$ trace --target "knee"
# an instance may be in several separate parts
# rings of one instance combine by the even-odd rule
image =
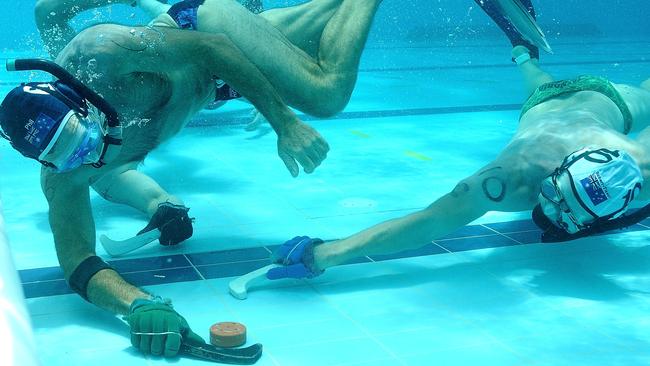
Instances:
[[[347,104],[343,99],[335,100],[330,99],[316,105],[310,114],[315,117],[320,118],[329,118],[334,116],[342,112]]]
[[[348,87],[345,82],[330,82],[325,83],[318,88],[316,92],[317,94],[316,101],[313,110],[310,114],[319,118],[326,118],[331,117],[343,111],[349,102],[352,91],[352,87]]]
[[[112,180],[110,177],[102,177],[104,178],[98,180],[95,182],[91,184],[91,186],[96,193],[97,193],[103,198],[109,201],[112,201],[113,197],[110,195],[110,191]]]

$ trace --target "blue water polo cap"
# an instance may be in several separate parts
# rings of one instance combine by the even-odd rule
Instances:
[[[82,97],[62,82],[33,83],[28,83],[20,85],[9,92],[0,106],[0,125],[2,132],[16,150],[25,156],[40,161],[39,157],[54,138],[60,124],[73,113],[79,113],[83,116],[87,116],[87,105]]]

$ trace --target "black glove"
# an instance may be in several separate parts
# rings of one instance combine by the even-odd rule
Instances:
[[[161,235],[159,239],[160,244],[166,246],[171,245],[175,245],[191,237],[193,233],[193,220],[188,215],[189,208],[182,205],[176,205],[169,202],[164,202],[159,205],[157,210],[146,227],[139,232],[138,235],[156,229],[161,230]]]
[[[179,351],[181,343],[200,345],[204,345],[204,340],[191,330],[186,320],[173,309],[170,302],[157,297],[152,300],[144,299],[138,299],[134,301],[130,308],[129,315],[125,317],[131,328],[131,344],[145,354],[152,354],[158,356],[173,357],[177,355]]]

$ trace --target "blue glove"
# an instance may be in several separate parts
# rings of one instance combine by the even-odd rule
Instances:
[[[272,262],[283,265],[284,266],[275,268],[269,270],[266,275],[268,279],[273,280],[288,278],[313,278],[323,273],[325,271],[316,269],[314,263],[314,256],[313,251],[315,246],[323,243],[322,239],[312,238],[305,236],[298,236],[286,242],[275,251],[272,256]]]

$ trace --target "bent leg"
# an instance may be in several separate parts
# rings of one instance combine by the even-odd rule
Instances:
[[[151,20],[162,14],[167,12],[172,5],[169,5],[167,0],[136,0],[138,6],[148,15]],[[239,0],[241,4],[247,8],[250,11],[254,13],[260,13],[263,9],[262,0]]]
[[[320,40],[325,27],[340,5],[343,0],[314,0],[292,7],[271,9],[258,14],[281,32],[290,42],[308,54],[315,59],[317,59]]]
[[[554,80],[552,76],[541,69],[537,60],[533,58],[518,65],[518,68],[523,76],[525,87],[527,91],[527,96],[532,94],[538,87]],[[525,53],[530,52],[525,46],[515,46],[512,51],[512,57],[515,59]]]
[[[148,176],[136,170],[138,162],[132,162],[124,165],[108,173],[92,183],[92,188],[100,195],[111,202],[128,205],[144,213],[149,217],[153,216],[157,209],[159,204],[165,202],[170,202],[176,204],[182,204],[182,201],[166,192],[158,183]]]
[[[287,103],[307,113],[319,116],[331,115],[341,110],[348,101],[355,83],[357,70],[361,54],[365,44],[372,20],[381,0],[344,0],[325,27],[319,45],[318,58],[314,59],[293,44],[277,29],[262,17],[254,15],[232,0],[207,0],[199,9],[198,31],[225,34],[266,76]]]

